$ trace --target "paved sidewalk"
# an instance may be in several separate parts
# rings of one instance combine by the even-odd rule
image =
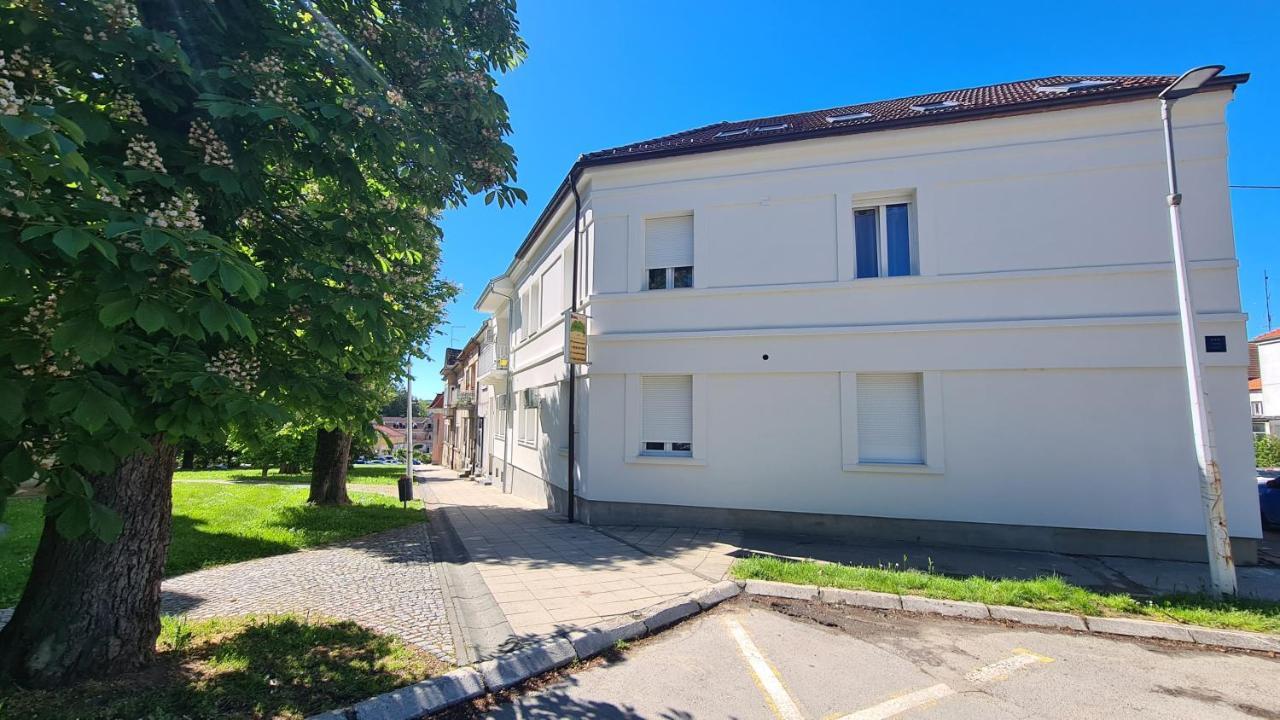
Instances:
[[[434,465],[417,476],[429,509],[445,513],[517,639],[564,633],[599,622],[608,617],[626,614],[706,586],[707,580],[583,525],[566,523],[562,518],[524,500],[501,492],[498,488],[459,478],[451,471]]]
[[[398,636],[446,662],[454,663],[454,645],[441,586],[424,522],[329,546],[212,568],[166,579],[162,586],[162,611],[194,618],[290,612],[350,620],[370,629]]]

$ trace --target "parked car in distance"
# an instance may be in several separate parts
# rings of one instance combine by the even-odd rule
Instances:
[[[1259,496],[1259,505],[1264,526],[1280,527],[1280,477],[1273,477],[1259,476],[1257,481]]]

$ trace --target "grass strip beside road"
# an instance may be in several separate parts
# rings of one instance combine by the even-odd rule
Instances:
[[[388,530],[426,520],[419,506],[403,509],[395,498],[371,493],[350,493],[353,505],[338,507],[320,507],[307,505],[308,488],[287,485],[196,482],[175,482],[173,486],[173,526],[165,573],[170,576],[240,561],[283,554]],[[0,608],[15,605],[27,580],[43,523],[43,499],[37,497],[11,498],[1,521],[11,526],[0,542]]]
[[[228,720],[232,718],[269,718],[296,720],[439,675],[449,669],[439,660],[393,637],[379,634],[351,622],[283,615],[219,619],[191,622],[172,617],[164,617],[157,662],[142,672],[105,680],[92,680],[53,690],[0,689],[0,716],[38,720],[111,720],[129,718]]]
[[[1217,601],[1201,595],[1167,595],[1145,600],[1121,593],[1103,594],[1070,584],[1055,575],[1028,580],[987,578],[975,576],[958,578],[919,570],[845,565],[764,557],[751,557],[736,561],[731,572],[737,579],[753,579],[984,603],[991,605],[1006,605],[1092,616],[1130,617],[1227,629],[1280,634],[1280,603],[1243,599]]]

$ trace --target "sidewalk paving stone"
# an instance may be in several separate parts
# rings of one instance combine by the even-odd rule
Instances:
[[[444,512],[518,639],[567,634],[709,586],[709,581],[588,526],[569,523],[539,506],[503,492],[496,486],[481,486],[442,468],[432,467],[419,476],[426,482],[419,486],[430,510]],[[656,542],[666,542],[677,530],[648,528],[645,534],[653,534]]]

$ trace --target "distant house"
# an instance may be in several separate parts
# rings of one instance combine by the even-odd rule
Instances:
[[[427,409],[426,441],[433,463],[441,463],[445,419],[444,392],[437,393]]]
[[[1255,337],[1250,343],[1250,363],[1249,394],[1253,435],[1267,435],[1280,436],[1280,328]]]

